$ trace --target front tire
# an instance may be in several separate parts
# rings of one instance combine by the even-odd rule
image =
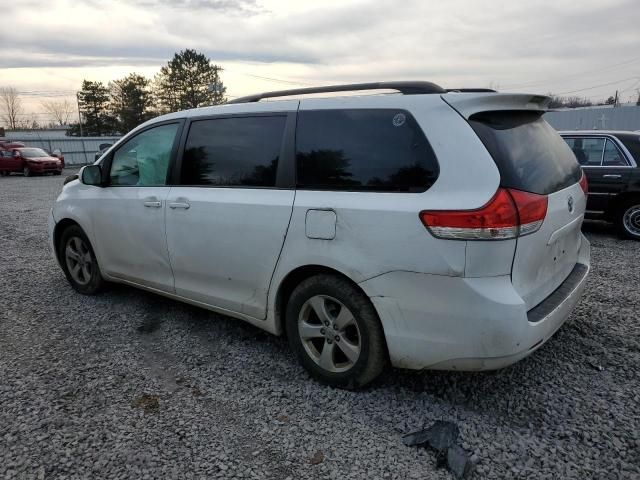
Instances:
[[[616,216],[616,225],[619,233],[623,237],[636,240],[640,240],[640,198],[635,198],[621,206]]]
[[[374,380],[385,368],[388,358],[383,330],[376,312],[369,299],[360,290],[347,280],[338,276],[323,274],[308,278],[299,284],[292,293],[286,309],[286,328],[290,346],[305,369],[316,379],[324,383],[341,388],[352,389],[361,387]]]
[[[88,238],[80,227],[76,225],[72,225],[63,231],[58,247],[58,256],[64,272],[67,279],[73,288],[79,293],[87,295],[93,295],[99,292],[103,289],[105,281],[102,277],[96,257]]]

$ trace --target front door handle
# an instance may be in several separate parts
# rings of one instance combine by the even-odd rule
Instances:
[[[190,204],[186,202],[173,202],[168,204],[171,209],[188,209],[190,208]]]
[[[607,174],[603,175],[603,178],[621,178],[621,175],[619,174]]]

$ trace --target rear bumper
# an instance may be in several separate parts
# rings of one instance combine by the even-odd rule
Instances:
[[[360,284],[372,300],[382,321],[392,364],[397,367],[415,369],[480,370],[498,369],[514,363],[538,349],[561,327],[581,297],[590,267],[590,244],[583,234],[577,265],[562,285],[534,309],[527,311],[525,304],[513,287],[510,276],[471,278],[440,276],[408,272],[392,272],[366,281]]]

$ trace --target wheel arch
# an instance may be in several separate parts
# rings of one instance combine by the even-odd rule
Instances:
[[[310,264],[296,267],[285,275],[279,283],[276,291],[273,310],[274,314],[275,331],[280,334],[286,335],[286,328],[284,327],[286,307],[291,294],[296,286],[306,279],[319,274],[326,274],[338,276],[346,280],[365,295],[368,299],[368,296],[361,286],[357,283],[345,273],[335,268],[317,264]],[[377,312],[373,304],[374,310]]]
[[[634,190],[627,190],[615,196],[607,210],[606,215],[609,220],[615,221],[619,209],[634,199],[640,203],[640,191]]]
[[[59,243],[63,233],[67,228],[74,225],[84,230],[80,224],[74,220],[69,218],[65,218],[56,223],[54,229],[53,234],[54,248],[56,257],[60,263],[61,261],[59,254]]]

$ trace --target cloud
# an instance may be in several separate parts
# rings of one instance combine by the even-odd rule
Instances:
[[[455,0],[444,2],[373,0],[344,1],[330,0],[312,4],[282,0],[161,0],[115,1],[105,8],[104,3],[93,0],[78,4],[69,0],[25,0],[8,5],[6,15],[21,28],[21,34],[8,36],[0,44],[0,67],[92,67],[111,65],[162,65],[178,50],[194,48],[205,53],[218,63],[242,62],[256,64],[254,73],[274,77],[283,76],[311,84],[398,79],[430,79],[446,86],[486,86],[491,82],[505,85],[549,81],[536,87],[537,91],[569,90],[630,77],[637,63],[563,80],[557,77],[629,60],[637,53],[636,0],[583,0],[578,7],[572,0],[542,0],[535,2]],[[48,15],[33,15],[46,10]],[[285,72],[281,64],[290,64]],[[596,90],[589,95],[601,94]]]
[[[135,5],[145,8],[166,7],[188,9],[191,11],[206,10],[215,10],[227,13],[257,14],[265,11],[263,8],[256,0],[139,0],[132,3]]]

